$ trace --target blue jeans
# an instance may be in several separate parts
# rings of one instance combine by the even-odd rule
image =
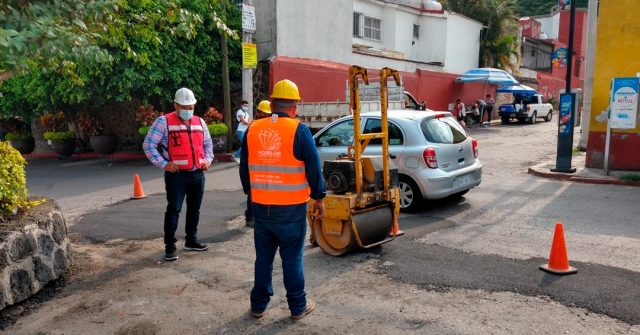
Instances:
[[[300,315],[306,310],[306,294],[304,289],[305,283],[303,268],[303,253],[307,228],[306,217],[304,216],[293,222],[278,222],[261,219],[254,217],[254,240],[256,253],[254,286],[250,296],[252,312],[260,313],[265,311],[273,293],[272,278],[273,264],[276,253],[279,247],[280,256],[282,260],[284,287],[285,285],[287,301],[292,315]]]
[[[201,169],[196,171],[182,171],[178,173],[165,172],[165,185],[168,203],[165,214],[164,221],[164,229],[165,235],[164,242],[167,247],[173,245],[177,242],[175,235],[178,225],[179,217],[185,197],[187,206],[185,231],[186,235],[186,241],[191,242],[197,239],[197,228],[199,220],[200,209],[203,197],[205,182],[204,172]]]
[[[238,138],[240,142],[241,146],[237,151],[235,155],[235,157],[240,158],[241,153],[242,143],[244,137],[245,131],[239,131],[238,129],[237,134]]]

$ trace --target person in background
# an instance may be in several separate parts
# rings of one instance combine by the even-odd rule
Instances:
[[[488,116],[488,121],[489,125],[491,123],[492,115],[494,109],[495,101],[492,97],[491,94],[488,94],[487,93],[485,103],[486,101],[486,112]]]
[[[473,105],[473,116],[474,124],[476,124],[480,125],[481,121],[481,117],[479,109],[479,105],[477,103]]]
[[[176,92],[174,102],[175,111],[160,117],[155,120],[144,140],[143,149],[148,159],[156,166],[164,170],[165,189],[168,203],[164,217],[164,225],[165,261],[172,261],[177,260],[175,235],[178,225],[179,217],[185,198],[187,206],[185,231],[187,235],[183,250],[192,251],[207,251],[208,246],[199,242],[197,238],[197,229],[205,185],[204,171],[208,170],[214,157],[212,140],[205,121],[197,116],[193,115],[196,102],[193,92],[186,88],[181,88]],[[162,153],[158,152],[158,145],[164,149]]]
[[[460,100],[462,99],[458,99],[457,98],[456,103],[453,113],[453,117],[454,116],[458,122],[463,114],[464,113],[462,112],[466,110],[466,108],[465,104]]]
[[[247,101],[241,101],[241,107],[236,113],[236,119],[238,122],[238,126],[236,132],[240,142],[242,144],[245,133],[252,121],[252,117],[251,112],[248,111],[249,105]],[[239,163],[241,154],[241,146],[234,156],[234,160]]]
[[[303,318],[315,309],[315,301],[306,298],[303,257],[307,226],[306,213],[309,198],[314,199],[313,211],[318,219],[324,215],[324,205],[323,200],[326,194],[319,155],[309,128],[296,119],[297,102],[301,100],[297,84],[285,79],[276,83],[271,96],[271,117],[258,120],[247,130],[246,139],[242,144],[239,172],[244,192],[251,195],[253,204],[254,226],[254,241],[256,254],[254,285],[250,293],[251,315],[256,318],[262,318],[273,294],[272,279],[273,264],[275,256],[278,251],[282,260],[282,270],[287,300],[292,319],[298,320]]]
[[[486,103],[485,101],[481,99],[477,99],[476,102],[478,104],[478,108],[481,115],[481,123],[484,125],[482,126],[487,126],[488,124],[488,122],[482,122],[483,118],[486,112]]]
[[[263,100],[258,104],[256,116],[255,121],[263,118],[271,116],[271,112],[270,103],[268,100]],[[252,201],[250,192],[247,196],[247,208],[245,211],[245,216],[246,226],[250,227],[254,227],[253,220]]]

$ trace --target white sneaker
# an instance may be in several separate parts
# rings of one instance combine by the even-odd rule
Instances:
[[[233,158],[236,163],[237,161],[238,165],[240,163],[240,159],[241,158],[237,157],[234,156]]]

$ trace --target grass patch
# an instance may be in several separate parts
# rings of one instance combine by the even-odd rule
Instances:
[[[624,175],[619,178],[620,180],[628,182],[640,182],[640,175],[638,174],[626,174],[628,175]]]
[[[576,154],[580,152],[579,148],[578,147],[574,147],[572,150],[572,154]]]

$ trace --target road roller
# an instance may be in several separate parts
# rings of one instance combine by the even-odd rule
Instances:
[[[388,102],[387,80],[391,76],[400,87],[400,79],[397,71],[386,67],[380,71],[381,132],[361,134],[359,77],[366,86],[369,82],[366,68],[353,65],[349,69],[350,103],[353,115],[354,135],[353,142],[348,148],[348,152],[333,160],[323,162],[323,175],[328,193],[324,200],[325,212],[323,218],[315,218],[311,200],[307,212],[311,233],[311,243],[318,246],[328,255],[339,256],[359,248],[371,248],[394,240],[397,234],[397,229],[393,229],[400,211],[398,182],[399,178],[397,166],[389,159],[388,120],[387,112]],[[363,152],[372,139],[382,139],[382,156],[364,156]]]

